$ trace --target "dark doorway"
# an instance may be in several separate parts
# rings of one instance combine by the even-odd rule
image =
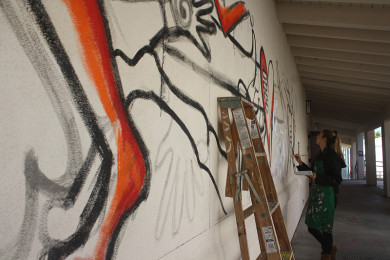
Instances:
[[[316,144],[316,138],[320,131],[311,131],[309,135],[310,147],[310,154],[309,163],[311,164],[312,162],[315,158],[317,154],[321,151],[320,146]]]

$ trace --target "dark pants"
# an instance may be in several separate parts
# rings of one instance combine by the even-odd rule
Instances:
[[[321,244],[323,253],[326,254],[331,254],[333,243],[333,236],[331,233],[323,232],[319,230],[310,228],[308,228],[309,233],[313,235],[320,244]]]

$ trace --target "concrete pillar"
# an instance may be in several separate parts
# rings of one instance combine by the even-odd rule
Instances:
[[[357,146],[356,142],[353,142],[351,146],[350,152],[351,158],[351,179],[357,179],[357,172],[355,172],[355,166],[357,162]]]
[[[364,147],[363,145],[364,133],[361,133],[357,135],[357,149],[358,157],[357,155],[358,168],[357,179],[362,180],[360,179],[364,179]]]
[[[384,124],[382,130],[383,154],[384,175],[383,177],[384,179],[384,194],[386,197],[390,197],[390,118],[384,121]]]
[[[365,133],[365,148],[366,168],[366,179],[367,185],[374,186],[378,185],[377,184],[376,171],[376,167],[375,146],[375,132],[376,131],[372,130]]]

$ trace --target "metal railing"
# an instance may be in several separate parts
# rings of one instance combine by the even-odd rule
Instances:
[[[382,180],[383,180],[383,161],[376,161],[376,173],[377,179]]]

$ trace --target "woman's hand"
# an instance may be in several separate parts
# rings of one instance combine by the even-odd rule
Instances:
[[[316,178],[316,173],[313,173],[313,175],[307,175],[307,177],[312,179],[314,181]]]
[[[299,164],[300,165],[304,164],[303,163],[299,154],[294,154],[295,161],[296,160]]]

